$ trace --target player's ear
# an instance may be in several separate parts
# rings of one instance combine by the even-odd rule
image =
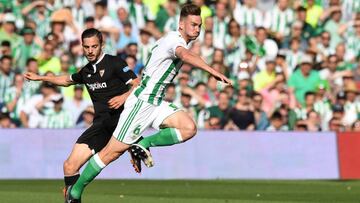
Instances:
[[[179,28],[180,30],[184,30],[185,23],[184,22],[184,18],[180,18],[179,24]]]

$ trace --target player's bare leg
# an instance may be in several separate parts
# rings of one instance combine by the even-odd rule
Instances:
[[[87,144],[78,144],[76,143],[73,148],[72,151],[69,156],[65,161],[63,165],[64,175],[65,187],[63,191],[65,197],[67,188],[75,183],[79,177],[79,170],[88,160],[92,155],[92,151],[91,150],[88,146]]]
[[[112,137],[106,146],[98,153],[91,157],[89,161],[77,182],[70,188],[67,194],[67,200],[75,199],[80,201],[82,193],[84,189],[102,170],[105,167],[110,163],[115,160],[123,154],[130,146],[119,141],[114,137]]]

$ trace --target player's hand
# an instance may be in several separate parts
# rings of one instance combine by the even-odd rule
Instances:
[[[232,81],[228,78],[222,74],[217,72],[217,73],[213,75],[215,78],[216,79],[219,81],[220,81],[228,85],[233,86]]]
[[[24,78],[28,80],[37,81],[41,80],[41,77],[38,75],[34,73],[30,72],[26,72],[24,75]]]
[[[117,109],[122,105],[123,105],[128,95],[127,94],[123,94],[123,95],[116,96],[112,98],[108,101],[109,107],[113,109]]]

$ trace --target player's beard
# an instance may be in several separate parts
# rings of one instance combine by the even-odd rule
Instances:
[[[87,55],[87,57],[88,61],[92,63],[96,63],[99,58],[101,55],[102,51],[101,50],[96,54],[92,54],[91,56]]]

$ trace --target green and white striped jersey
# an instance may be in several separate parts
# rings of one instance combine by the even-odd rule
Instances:
[[[0,103],[3,102],[6,90],[7,89],[12,85],[14,77],[14,73],[12,72],[11,71],[9,75],[7,75],[0,71]]]
[[[163,99],[165,91],[167,85],[172,82],[175,77],[178,73],[183,63],[175,54],[176,48],[181,46],[187,49],[189,48],[189,46],[182,37],[180,33],[176,31],[172,31],[167,34],[156,42],[150,54],[147,62],[145,66],[142,78],[141,84],[135,91],[135,95],[140,99],[154,105],[160,105]]]
[[[275,6],[272,10],[268,11],[265,15],[264,22],[264,27],[269,29],[274,32],[278,33],[282,33],[284,35],[288,35],[290,32],[290,27],[292,23],[294,20],[294,11],[289,8],[285,9],[287,10],[282,11],[277,7],[279,6]]]
[[[26,102],[27,101],[35,94],[29,90],[31,89],[26,89],[24,86],[23,88],[20,95],[20,96],[17,101],[14,109],[11,113],[10,111],[10,117],[14,120],[20,120],[20,113],[21,109],[20,107],[24,106]],[[5,90],[4,98],[4,102],[6,105],[15,100],[16,98],[16,88],[15,86],[11,86]]]
[[[240,26],[245,28],[253,32],[254,31],[256,27],[258,27],[262,26],[263,20],[263,16],[260,10],[256,8],[252,8],[245,6],[247,5],[242,5],[239,3],[237,3],[233,12],[234,19],[238,22]]]
[[[43,128],[69,128],[74,127],[74,122],[71,114],[69,111],[62,109],[61,111],[57,112],[52,108],[53,109],[48,109],[48,110],[44,112],[44,116],[43,119],[41,126]]]

